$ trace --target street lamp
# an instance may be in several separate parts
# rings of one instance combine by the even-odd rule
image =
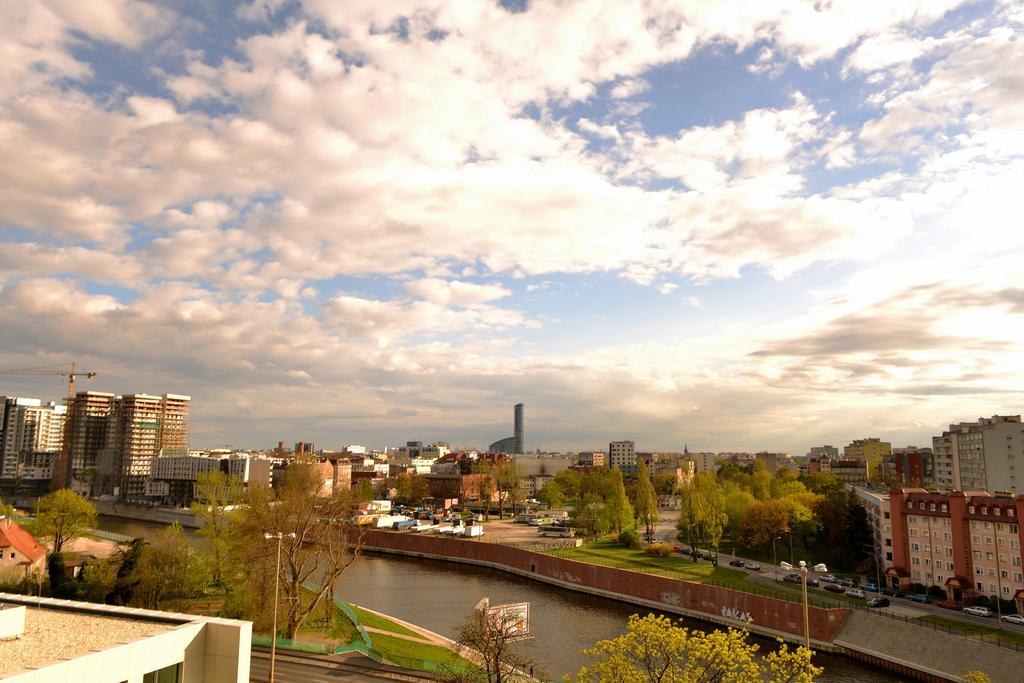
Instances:
[[[809,570],[805,561],[801,560],[799,563],[799,569],[802,579],[803,610],[805,643],[806,648],[810,651],[809,609],[807,585],[808,574]],[[828,571],[825,564],[819,563],[813,567],[813,571],[823,573]],[[794,569],[793,565],[787,562],[783,562],[779,564],[783,570],[790,571]]]
[[[278,599],[279,591],[280,565],[282,539],[286,537],[292,539],[296,538],[296,533],[291,533],[285,534],[281,532],[274,533],[263,533],[266,540],[277,539],[277,549],[275,579],[275,591],[272,632],[271,652],[269,678],[269,683],[274,683],[277,633]]]

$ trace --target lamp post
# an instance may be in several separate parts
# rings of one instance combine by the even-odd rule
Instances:
[[[805,646],[810,651],[809,608],[807,585],[808,574],[809,570],[805,561],[801,560],[799,563],[799,569],[802,579],[803,612],[804,624]],[[823,573],[828,571],[826,565],[819,563],[813,567],[813,571]],[[787,562],[782,562],[780,565],[783,570],[790,571],[794,569],[793,565]]]
[[[277,634],[277,625],[279,586],[282,539],[286,537],[292,539],[296,537],[296,533],[291,533],[285,534],[279,531],[275,533],[263,533],[266,540],[277,539],[276,569],[275,574],[275,590],[272,633],[270,666],[269,673],[269,683],[274,683],[275,677],[276,644]]]

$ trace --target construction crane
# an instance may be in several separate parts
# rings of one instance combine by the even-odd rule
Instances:
[[[71,361],[69,371],[52,369],[62,366],[52,366],[14,370],[0,370],[0,375],[29,376],[56,376],[68,378],[68,412],[65,422],[64,434],[59,463],[54,482],[57,487],[62,488],[67,485],[72,418],[70,413],[72,400],[75,394],[75,385],[77,377],[82,377],[90,379],[96,377],[98,373],[94,371],[81,372],[77,370],[76,363]]]

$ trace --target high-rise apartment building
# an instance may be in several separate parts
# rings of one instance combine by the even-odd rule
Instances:
[[[1016,477],[1017,464],[1024,466],[1024,429],[1020,415],[1004,416],[997,415],[990,418],[980,418],[975,422],[964,422],[952,425],[942,435],[933,437],[932,444],[935,473],[935,485],[942,490],[971,490],[995,492],[1017,493],[1021,488]]]
[[[113,409],[116,396],[111,393],[86,391],[77,393],[71,400],[67,414],[68,423],[66,452],[67,456],[66,460],[62,459],[55,475],[55,483],[58,487],[67,486],[89,494],[100,451],[106,446],[108,427],[108,419]]]
[[[66,413],[66,407],[29,398],[0,396],[0,478],[9,479],[26,476],[25,466],[34,467],[36,461],[48,460],[52,463],[54,454],[58,454],[62,448]],[[49,454],[49,459],[43,454]]]
[[[934,457],[931,448],[906,447],[893,449],[891,459],[893,466],[893,480],[885,482],[891,485],[919,488],[929,488],[935,485]]]
[[[853,440],[849,445],[844,447],[844,459],[865,461],[867,465],[867,473],[869,478],[875,477],[876,473],[880,473],[880,463],[891,455],[892,451],[891,443],[882,441],[874,436],[870,438]]]
[[[632,441],[615,441],[609,443],[609,454],[608,463],[609,467],[616,468],[625,473],[636,473],[636,460],[635,443]]]

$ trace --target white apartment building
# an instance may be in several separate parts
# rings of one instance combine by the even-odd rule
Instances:
[[[1016,469],[1017,465],[1024,466],[1024,427],[1020,415],[1004,416],[997,415],[990,418],[980,418],[976,421],[953,424],[942,435],[933,437],[932,448],[934,456],[935,484],[941,490],[950,490],[1002,492],[1013,494],[1024,491],[1024,479],[1018,483]]]
[[[627,473],[636,471],[636,460],[635,443],[632,441],[615,441],[609,443],[609,450],[608,467],[616,468]]]
[[[694,472],[699,473],[709,472],[712,473],[717,472],[720,466],[720,461],[717,454],[709,452],[698,452],[696,453],[690,453],[689,456],[694,465]]]
[[[879,561],[880,572],[884,576],[887,569],[893,566],[894,558],[892,525],[889,496],[889,492],[857,486],[854,491],[867,512],[869,524],[871,529],[875,556]]]
[[[37,460],[52,467],[62,448],[67,407],[53,403],[43,403],[40,399],[17,397],[0,396],[0,478],[13,479],[18,477],[35,478]],[[26,466],[34,468],[31,472],[26,472]],[[53,476],[51,471],[44,479]],[[54,454],[48,459],[45,454]]]

